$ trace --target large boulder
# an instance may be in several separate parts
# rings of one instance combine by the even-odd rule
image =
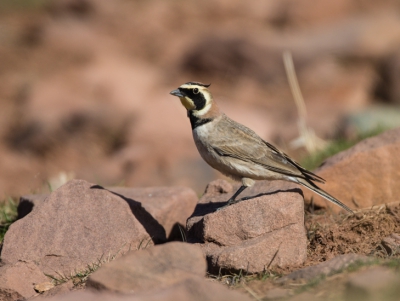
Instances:
[[[121,196],[122,198],[132,200],[139,203],[163,228],[156,226],[153,230],[146,229],[152,237],[161,242],[168,240],[181,240],[182,238],[179,227],[182,226],[183,229],[187,219],[193,212],[198,200],[197,196],[193,190],[185,187],[150,187],[142,188],[120,187],[107,187],[106,189],[112,193]],[[40,205],[48,196],[48,194],[36,194],[34,195],[26,195],[21,197],[18,207],[18,219],[22,218]]]
[[[122,257],[105,265],[90,276],[87,282],[87,287],[95,288],[104,291],[124,293],[135,293],[158,289],[162,289],[183,281],[189,278],[205,276],[207,265],[200,247],[182,242],[172,242],[166,244],[160,245],[147,249],[129,253]]]
[[[379,135],[362,141],[353,147],[334,156],[326,160],[319,168],[314,172],[328,181],[320,187],[351,208],[368,208],[373,206],[397,201],[400,194],[400,159],[397,155],[400,151],[400,128],[391,130],[387,131]],[[305,197],[308,200],[312,198],[315,204],[320,207],[327,207],[336,212],[340,211],[339,207],[332,204],[314,193],[308,191],[304,191]]]
[[[144,209],[163,227],[166,236],[161,240],[178,240],[182,241],[183,237],[181,231],[185,229],[185,225],[188,217],[192,214],[198,201],[198,197],[192,189],[184,187],[158,187],[138,188],[116,187],[112,187],[108,190],[120,194],[126,198],[134,200],[141,203]]]
[[[265,181],[260,181],[243,193],[243,197],[248,197],[248,199],[217,211],[215,209],[225,204],[233,192],[232,186],[224,180],[218,180],[209,184],[204,195],[200,200],[192,217],[187,220],[188,241],[200,243],[207,258],[211,272],[217,272],[221,270],[230,271],[237,271],[241,270],[251,273],[261,272],[272,266],[284,267],[290,265],[300,265],[305,261],[307,253],[307,241],[304,224],[304,204],[301,190],[295,185],[280,181],[271,182]]]
[[[52,193],[29,214],[11,225],[4,238],[1,260],[6,264],[13,264],[19,261],[31,261],[36,263],[41,270],[47,274],[54,275],[58,273],[66,275],[85,269],[89,265],[124,253],[130,249],[136,249],[147,244],[152,245],[160,232],[165,238],[165,231],[162,227],[137,201],[120,196],[101,187],[82,180],[72,180]]]
[[[107,292],[100,293],[90,290],[75,292],[61,296],[56,296],[46,300],[53,301],[156,301],[160,300],[167,301],[185,300],[198,301],[248,301],[252,300],[249,296],[234,290],[229,289],[224,285],[198,277],[196,278],[189,278],[175,284],[162,289],[155,288],[150,290],[135,294],[118,294]]]

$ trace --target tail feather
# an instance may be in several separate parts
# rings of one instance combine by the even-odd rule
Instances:
[[[335,204],[353,214],[354,212],[349,208],[341,202],[322,189],[320,188],[314,183],[309,180],[300,178],[296,178],[296,182],[304,186],[329,201]]]

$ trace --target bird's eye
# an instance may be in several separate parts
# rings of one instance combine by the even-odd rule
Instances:
[[[194,94],[198,94],[199,93],[199,89],[198,88],[194,88],[193,91]]]

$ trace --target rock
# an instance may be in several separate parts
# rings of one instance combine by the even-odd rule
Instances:
[[[58,296],[46,300],[53,301],[115,301],[156,301],[161,300],[165,301],[186,300],[201,301],[205,300],[214,301],[248,301],[252,300],[248,296],[233,290],[228,289],[227,287],[221,284],[203,279],[199,277],[192,277],[162,289],[154,289],[136,294],[129,295],[113,294],[108,292],[96,293],[90,290],[70,293],[60,297]]]
[[[399,254],[400,252],[400,234],[394,233],[393,233],[389,236],[384,238],[381,243],[383,247],[384,247],[388,254],[388,255],[392,255]]]
[[[377,205],[393,202],[398,200],[397,196],[400,195],[400,185],[396,184],[400,181],[400,159],[392,154],[400,152],[400,128],[387,131],[377,136],[364,140],[347,150],[333,156],[325,161],[320,167],[315,170],[315,173],[327,180],[326,184],[320,186],[336,198],[351,208],[355,209],[360,208],[367,208]],[[305,199],[309,199],[313,198],[315,204],[320,207],[328,207],[335,212],[339,212],[341,209],[325,200],[312,192],[304,190]]]
[[[134,297],[130,295],[125,295],[109,293],[99,293],[92,290],[79,290],[67,294],[52,296],[48,298],[42,299],[50,301],[132,301]]]
[[[191,277],[200,277],[205,275],[206,269],[206,262],[201,250],[198,246],[180,242],[171,242],[151,248],[134,252],[130,252],[124,256],[103,266],[89,277],[86,286],[101,290],[105,290],[113,292],[128,293],[135,293],[153,289],[162,289]]]
[[[52,282],[46,281],[48,282],[43,282],[35,285],[34,288],[35,291],[39,293],[43,293],[52,289],[53,287],[54,289],[54,284]]]
[[[132,300],[132,295],[124,295],[109,293],[99,293],[95,291],[91,290],[78,290],[62,295],[52,296],[48,298],[42,299],[50,301],[125,301]]]
[[[1,255],[2,263],[11,264],[21,261],[34,261],[44,273],[52,275],[58,273],[66,275],[85,269],[89,265],[106,259],[112,256],[118,256],[130,249],[135,249],[144,243],[152,244],[151,237],[155,240],[161,237],[159,233],[165,234],[164,230],[158,222],[136,201],[121,197],[97,185],[94,185],[82,180],[72,180],[52,193],[28,215],[12,224],[4,237],[4,243]]]
[[[263,297],[264,300],[273,300],[285,298],[289,297],[291,292],[289,289],[284,289],[279,287],[275,287],[267,291],[265,295]]]
[[[365,262],[369,260],[368,257],[355,254],[344,254],[336,257],[325,262],[312,266],[300,269],[293,272],[281,278],[276,282],[280,283],[284,283],[288,281],[309,281],[319,277],[328,276],[338,272],[346,268],[351,264],[358,262]]]
[[[184,187],[160,187],[138,188],[113,187],[108,190],[120,194],[125,197],[141,203],[144,209],[163,227],[166,234],[165,239],[173,239],[182,240],[181,232],[178,227],[180,224],[184,230],[187,219],[193,212],[198,200],[198,198],[192,189]]]
[[[237,300],[244,301],[251,300],[248,296],[233,290],[228,289],[226,286],[215,282],[208,281],[204,279],[196,277],[197,278],[190,278],[168,288],[154,292],[145,292],[136,296],[134,300],[141,301],[141,300],[152,301],[165,300],[165,301],[183,300],[204,301],[202,300],[229,301],[233,301]]]
[[[287,299],[284,300],[287,301],[323,301],[326,300],[321,297],[317,296],[316,296],[315,292],[310,292],[306,291],[299,294],[294,295]]]
[[[215,209],[225,204],[231,194],[225,193],[231,190],[223,180],[208,186],[207,191],[200,200],[192,216],[188,220],[187,224],[188,236],[188,241],[200,243],[209,263],[209,270],[216,273],[221,270],[237,271],[241,270],[251,273],[261,272],[272,266],[298,265],[303,263],[306,258],[307,250],[306,251],[307,242],[304,225],[304,205],[301,190],[292,184],[279,181],[260,181],[243,193],[243,197],[250,196],[249,199],[215,212]]]
[[[207,185],[205,190],[205,194],[209,196],[209,197],[214,196],[218,196],[221,194],[225,194],[234,192],[233,189],[232,185],[228,182],[224,180],[220,179],[218,179],[216,180],[211,182]]]
[[[42,296],[46,298],[52,297],[54,296],[58,296],[66,294],[70,292],[74,289],[74,285],[73,280],[68,280],[70,281],[65,282],[54,287],[49,290],[43,292],[41,295]]]
[[[49,278],[45,276],[39,268],[32,262],[18,262],[8,265],[2,266],[0,269],[0,300],[17,300],[29,298],[36,294],[34,287],[36,283],[37,284],[49,281]]]
[[[177,225],[182,225],[183,229],[187,219],[193,211],[197,203],[198,199],[193,190],[183,187],[159,187],[139,188],[117,187],[111,187],[106,189],[124,198],[132,200],[141,204],[144,209],[162,226],[164,230],[156,229],[159,233],[157,233],[156,238],[162,241],[174,239],[182,240],[181,234]],[[20,197],[20,202],[18,206],[18,218],[22,218],[43,202],[48,195],[44,194],[28,195]],[[151,234],[154,236],[154,232]]]
[[[399,283],[400,277],[391,270],[387,268],[377,266],[364,271],[359,272],[349,278],[346,285],[345,300],[361,300],[365,301],[374,300],[397,300],[400,293]]]

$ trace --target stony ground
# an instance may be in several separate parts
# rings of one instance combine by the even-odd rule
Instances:
[[[54,300],[333,300],[395,300],[398,295],[400,243],[399,172],[400,130],[385,131],[399,126],[400,82],[400,9],[398,0],[348,0],[317,2],[312,0],[254,1],[250,4],[239,0],[172,1],[79,0],[0,0],[0,192],[7,206],[1,211],[0,300],[12,301],[35,298]],[[303,141],[292,142],[299,136],[298,117],[282,62],[282,53],[291,50],[308,113],[307,125],[323,140],[348,142],[375,133],[382,133],[328,159],[314,171],[326,179],[325,189],[357,212],[352,216],[344,214],[309,192],[287,184],[260,182],[244,194],[251,199],[214,213],[237,186],[224,180],[201,160],[193,143],[184,109],[167,93],[186,81],[197,80],[212,84],[211,88],[222,109],[231,117],[255,130],[261,137],[275,144],[299,160],[310,157]],[[123,297],[114,292],[130,293]]]
[[[367,206],[355,210],[355,214],[337,213],[329,206],[323,209],[311,200],[305,202],[302,190],[294,184],[278,181],[259,181],[243,193],[246,200],[215,212],[238,187],[224,180],[210,182],[200,200],[191,189],[182,187],[151,187],[147,188],[105,187],[82,180],[71,180],[50,194],[28,195],[21,198],[18,205],[18,220],[12,222],[5,234],[1,249],[0,284],[0,298],[10,301],[33,298],[53,298],[50,300],[88,300],[98,298],[117,300],[173,300],[177,298],[195,300],[351,300],[358,297],[367,300],[396,300],[400,292],[397,284],[400,279],[400,201]],[[400,129],[395,129],[360,142],[352,148],[327,159],[326,164],[334,174],[340,169],[342,161],[348,162],[351,157],[374,156],[383,159],[391,149],[400,147]],[[391,171],[387,171],[384,164],[374,166],[374,171],[389,179],[395,179]],[[359,199],[366,189],[355,186],[351,192],[352,199]],[[367,183],[368,176],[364,180],[365,173],[360,173],[357,180]],[[359,161],[359,168],[370,166],[371,162]],[[343,199],[349,207],[362,204]],[[392,160],[393,167],[398,163]],[[386,192],[393,188],[387,186]]]
[[[251,300],[351,300],[348,298],[371,298],[366,300],[395,300],[398,293],[395,289],[400,278],[400,235],[394,233],[400,233],[400,204],[392,204],[378,208],[362,210],[354,215],[341,214],[337,215],[322,209],[315,211],[308,207],[304,213],[307,243],[307,258],[302,264],[270,267],[266,270],[253,274],[245,270],[233,272],[222,271],[215,273],[208,272],[203,285],[199,278],[203,277],[206,266],[202,259],[202,251],[189,244],[180,245],[166,244],[167,248],[160,248],[151,253],[143,253],[138,257],[133,253],[118,260],[111,256],[87,266],[82,272],[69,274],[49,272],[51,277],[42,277],[40,283],[36,283],[33,299],[41,296],[52,297],[61,300],[63,295],[69,301],[67,292],[94,289],[102,291],[137,292],[152,291],[151,287],[172,287],[175,292],[181,290],[175,284],[184,281],[183,287],[187,289],[194,285],[210,291],[209,300],[217,300],[215,293],[228,294],[220,291],[220,285],[229,288],[231,292],[239,292],[244,295],[228,295],[229,300],[241,300],[246,295]],[[71,295],[72,300],[90,300],[91,295]],[[126,300],[153,300],[148,296],[136,295],[136,299],[132,297]],[[152,250],[152,243],[139,245],[139,249]],[[165,301],[177,297],[164,292],[161,296]],[[4,300],[17,300],[11,297],[5,299],[4,290],[0,288]],[[131,197],[138,200],[138,193],[130,192]],[[210,282],[220,284],[214,288],[209,286]],[[0,271],[0,277],[6,277],[4,269]],[[193,291],[186,297],[195,298]],[[39,206],[41,200],[36,200],[35,206]],[[31,196],[23,202],[34,200]],[[150,255],[150,262],[155,260],[156,264],[148,263]],[[176,237],[180,241],[184,236]],[[117,298],[111,294],[108,298]],[[124,276],[116,276],[122,272]],[[27,240],[24,245],[30,245]],[[390,295],[394,289],[395,295]],[[88,254],[94,253],[91,249]]]
[[[223,276],[217,279],[234,287],[241,291],[246,292],[256,300],[275,300],[279,299],[300,300],[338,300],[347,300],[352,279],[371,274],[362,285],[363,290],[373,285],[378,278],[374,271],[380,268],[385,268],[392,270],[395,274],[400,275],[400,250],[399,246],[400,236],[396,236],[397,243],[393,245],[381,237],[389,237],[393,233],[400,233],[400,205],[393,205],[375,210],[366,210],[353,216],[337,216],[325,211],[313,213],[306,213],[306,226],[308,234],[307,260],[300,266],[290,266],[283,269],[274,269],[256,276],[237,275]],[[365,260],[362,256],[358,257],[345,259],[336,266],[326,267],[317,265],[344,254],[356,254],[369,256],[369,260]],[[300,270],[310,266],[319,267],[314,271],[309,271],[294,281],[290,281],[290,276]],[[383,288],[379,286],[375,292],[373,287],[370,293],[376,293]]]

